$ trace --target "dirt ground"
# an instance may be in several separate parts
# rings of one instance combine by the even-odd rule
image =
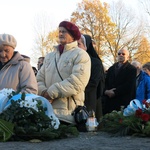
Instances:
[[[87,132],[85,133],[79,133],[81,134],[77,137],[64,139],[56,140],[45,142],[41,142],[33,143],[28,141],[26,142],[1,142],[0,145],[0,150],[17,150],[15,149],[22,150],[150,150],[150,138],[142,138],[126,136],[127,137],[113,137],[112,135],[102,132]]]

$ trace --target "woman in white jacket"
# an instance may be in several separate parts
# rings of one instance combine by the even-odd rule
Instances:
[[[77,105],[84,105],[84,91],[87,84],[89,80],[91,67],[91,63],[89,55],[84,51],[78,47],[77,39],[78,40],[79,40],[81,36],[80,32],[77,26],[74,24],[70,22],[66,21],[62,21],[59,25],[59,42],[60,44],[54,47],[54,51],[48,54],[45,58],[43,65],[39,71],[37,75],[38,86],[39,94],[40,95],[48,99],[51,103],[53,107],[54,111],[54,112],[59,119],[61,121],[73,124],[75,124],[74,117],[73,119],[72,113],[76,106],[72,98],[72,95],[76,101]],[[58,71],[57,69],[58,66]]]

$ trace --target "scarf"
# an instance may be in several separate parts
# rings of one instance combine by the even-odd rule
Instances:
[[[64,45],[61,45],[60,43],[59,48],[60,56],[62,54],[64,49]]]

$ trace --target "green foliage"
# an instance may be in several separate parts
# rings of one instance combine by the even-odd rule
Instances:
[[[75,126],[70,126],[60,125],[58,129],[57,130],[52,127],[51,122],[52,121],[45,113],[46,108],[43,108],[42,104],[40,100],[36,100],[39,102],[37,103],[38,111],[35,110],[35,109],[27,107],[20,107],[20,105],[18,102],[25,100],[25,94],[22,94],[21,99],[17,101],[11,100],[11,104],[10,107],[3,111],[0,115],[0,137],[1,141],[14,140],[29,140],[37,138],[37,139],[44,140],[48,140],[61,138],[65,138],[71,136],[69,135],[76,136],[79,134]]]
[[[5,142],[3,141],[7,141],[13,134],[13,130],[14,126],[13,124],[1,119],[0,120],[0,141]]]
[[[70,126],[64,125],[61,124],[57,130],[52,128],[43,128],[43,130],[39,132],[36,131],[35,128],[32,128],[30,132],[31,133],[26,134],[25,131],[23,134],[24,128],[20,128],[21,133],[18,133],[9,140],[25,141],[34,139],[38,139],[43,141],[47,141],[57,139],[59,139],[71,137],[76,137],[80,134],[79,133],[76,127],[75,126],[71,126],[70,124]]]
[[[146,122],[144,122],[141,118],[134,116],[136,115],[127,116],[123,116],[123,112],[119,111],[114,111],[105,115],[101,118],[101,122],[103,123],[103,128],[101,130],[106,132],[111,133],[116,136],[124,136],[128,135],[137,136],[146,137],[144,136],[150,137],[150,121]]]

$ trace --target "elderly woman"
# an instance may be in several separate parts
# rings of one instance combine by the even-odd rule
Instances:
[[[16,91],[20,90],[19,91],[27,93],[32,93],[37,94],[37,88],[38,90],[37,83],[33,70],[29,62],[27,62],[27,58],[26,58],[18,52],[16,51],[14,51],[16,47],[17,43],[15,38],[11,35],[7,34],[0,34],[0,90],[2,90],[4,88],[10,88]]]
[[[81,36],[78,27],[74,24],[70,22],[66,21],[62,21],[59,25],[59,42],[60,44],[54,47],[54,51],[50,53],[45,57],[43,65],[39,71],[37,75],[39,94],[48,99],[51,103],[53,107],[54,111],[56,115],[59,119],[61,121],[67,123],[75,124],[74,118],[72,115],[72,113],[76,106],[73,100],[73,97],[78,105],[84,105],[84,91],[89,79],[90,75],[91,64],[89,55],[84,51],[79,48],[78,45],[77,40],[79,40]]]

